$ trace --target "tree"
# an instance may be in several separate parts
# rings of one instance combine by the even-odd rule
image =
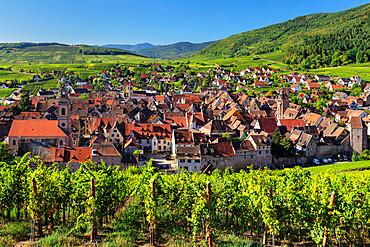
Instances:
[[[21,99],[19,102],[18,107],[20,108],[21,112],[25,112],[29,111],[32,107],[32,102],[29,97],[29,93],[27,92],[26,92],[22,94]]]
[[[272,145],[271,150],[272,148],[272,154],[277,157],[285,157],[294,155],[295,151],[294,150],[294,145],[290,138],[287,137],[283,138],[280,133],[278,129],[276,129],[273,134],[272,139]]]
[[[15,157],[14,155],[10,154],[11,148],[8,146],[9,145],[3,142],[0,142],[0,162],[4,162],[10,165],[14,163]]]
[[[32,102],[29,97],[29,93],[27,92],[26,92],[22,94],[21,99],[18,104],[18,106],[14,106],[13,104],[9,110],[9,111],[15,113],[13,114],[18,115],[22,112],[29,112],[32,107]]]

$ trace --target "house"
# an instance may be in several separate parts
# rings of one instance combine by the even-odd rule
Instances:
[[[357,103],[356,102],[356,101],[348,99],[346,100],[347,106],[350,110],[357,110],[359,107]]]
[[[232,135],[235,134],[235,131],[234,131],[229,127],[225,121],[221,120],[212,120],[199,129],[199,131],[206,134],[207,136],[212,137],[221,137],[223,133],[228,133]]]
[[[338,84],[344,85],[348,85],[349,81],[350,83],[350,78],[346,78],[340,77],[337,81]]]
[[[350,82],[348,83],[348,87],[351,88],[356,84],[360,84],[362,83],[362,79],[358,76],[353,76],[350,78]]]
[[[346,100],[351,100],[356,102],[356,104],[360,107],[364,105],[364,101],[363,99],[359,97],[350,96],[346,98],[348,99]]]
[[[295,142],[296,150],[297,153],[302,152],[307,156],[312,157],[317,155],[317,144],[315,140],[312,135],[308,134],[302,131],[299,137]]]
[[[69,137],[62,129],[58,124],[58,120],[36,119],[30,119],[26,120],[14,120],[12,124],[8,135],[7,142],[10,148],[16,153],[21,146],[26,143],[35,142],[43,143],[47,145],[59,148],[63,148],[69,144]]]
[[[181,146],[177,148],[177,168],[180,169],[184,169],[191,172],[197,172],[202,170],[201,157],[201,152],[200,145],[196,146],[190,146],[192,147],[186,146]]]
[[[343,89],[342,85],[333,85],[333,84],[329,86],[329,90],[330,92],[334,92],[336,90],[342,90]]]
[[[348,98],[348,95],[344,92],[336,92],[332,97],[333,100],[344,100]]]
[[[260,131],[264,131],[268,133],[269,135],[273,135],[274,131],[276,130],[278,126],[275,118],[260,118],[258,119],[257,119],[255,124],[254,129],[255,130],[259,132]]]
[[[308,83],[306,84],[306,88],[309,90],[320,89],[320,87],[318,83],[311,82],[313,83]]]
[[[317,81],[321,82],[319,81],[330,81],[330,76],[322,75],[315,75],[314,79],[315,78]]]
[[[117,166],[122,168],[122,156],[118,149],[111,143],[102,143],[98,144],[93,144],[92,147],[92,158],[91,160],[96,163],[103,163],[107,166],[105,167],[112,166]]]
[[[316,113],[310,113],[306,115],[308,116],[306,117],[308,118],[304,119],[306,123],[306,125],[311,126],[309,125],[313,126],[317,126],[315,127],[319,126],[323,119],[322,116]]]
[[[259,81],[257,81],[252,84],[254,87],[263,88],[270,87],[270,84],[269,84],[265,82]]]
[[[0,89],[8,89],[9,88],[7,84],[5,83],[0,83]]]
[[[307,125],[303,119],[279,119],[277,123],[278,126],[286,126],[288,132],[290,132],[295,128],[303,127]]]
[[[295,83],[290,86],[292,87],[290,87],[293,92],[297,92],[301,90],[302,90],[301,86],[298,84]]]
[[[308,94],[304,93],[300,93],[297,95],[297,99],[301,99],[304,100],[302,99],[310,97]]]

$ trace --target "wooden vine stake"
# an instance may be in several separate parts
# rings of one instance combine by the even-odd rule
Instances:
[[[155,230],[154,221],[153,223],[154,219],[152,217],[150,220],[150,245],[151,247],[155,246]],[[153,197],[154,199],[155,197],[155,178],[153,178],[151,182],[151,193]]]
[[[42,225],[42,221],[38,211],[37,210],[36,208],[35,212],[38,228],[38,232],[39,236],[42,236],[43,234]],[[32,185],[34,194],[37,199],[37,186],[35,178],[33,176],[32,181]]]
[[[206,235],[208,242],[208,247],[213,247],[212,236],[210,224],[211,223],[210,218],[211,217],[207,217],[206,230]],[[210,202],[211,194],[211,184],[209,180],[207,183],[206,191],[207,197],[207,205],[210,210],[211,207],[211,200]]]
[[[95,240],[95,236],[97,232],[96,227],[96,209],[94,208],[93,218],[91,231],[90,236],[90,242],[93,242]],[[95,200],[95,183],[94,178],[91,178],[91,195]]]
[[[331,194],[329,205],[329,210],[330,210],[328,215],[330,220],[331,213],[330,211],[332,210],[334,206],[335,196],[335,192],[334,190]],[[324,236],[323,243],[323,247],[326,247],[327,246],[327,242],[328,236],[327,228],[325,226]]]
[[[263,237],[263,245],[267,245],[268,239],[268,234],[269,228],[267,224],[265,224],[265,227]],[[272,188],[270,185],[269,190],[269,197],[272,198]],[[273,237],[274,239],[274,236]],[[274,240],[273,241],[274,243]]]

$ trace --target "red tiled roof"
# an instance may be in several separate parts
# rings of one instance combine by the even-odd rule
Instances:
[[[186,127],[187,125],[186,117],[166,117],[165,120],[166,123],[169,124],[176,123],[178,127]]]
[[[269,134],[272,135],[278,126],[275,118],[260,118],[256,121],[258,121],[260,125],[260,128]]]
[[[228,157],[235,156],[235,153],[233,148],[230,142],[218,142],[220,143],[215,143],[215,145],[218,155],[224,157]]]
[[[36,119],[30,119],[28,120],[14,120],[9,133],[8,136],[19,137],[65,137],[67,136],[58,125],[58,120]]]
[[[92,152],[92,148],[90,147],[67,147],[62,149],[58,148],[53,148],[54,152],[54,162],[66,162],[64,163],[71,162],[84,162],[90,159],[91,159]]]
[[[290,131],[295,127],[302,127],[306,126],[306,124],[304,120],[302,119],[280,119],[280,122],[281,126],[286,126],[288,131]]]

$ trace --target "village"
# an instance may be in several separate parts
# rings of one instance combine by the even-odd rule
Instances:
[[[13,154],[18,156],[39,157],[47,166],[54,163],[67,164],[73,173],[87,160],[124,169],[130,166],[146,166],[151,159],[160,170],[174,172],[184,169],[195,172],[210,172],[215,169],[223,170],[230,168],[235,171],[266,167],[273,169],[299,165],[316,165],[347,160],[355,153],[362,154],[368,147],[370,115],[367,108],[370,104],[370,85],[354,74],[351,78],[332,78],[328,76],[293,72],[283,73],[277,69],[266,67],[249,67],[237,72],[217,66],[207,71],[187,74],[184,70],[176,74],[154,62],[149,71],[136,78],[118,67],[109,71],[105,70],[87,80],[74,80],[71,72],[58,74],[61,88],[41,89],[34,95],[25,90],[14,93],[4,101],[5,105],[1,106],[0,139],[9,145]],[[27,111],[14,111],[24,100],[29,101],[30,107]]]

